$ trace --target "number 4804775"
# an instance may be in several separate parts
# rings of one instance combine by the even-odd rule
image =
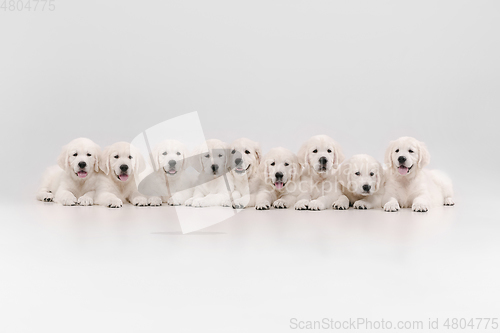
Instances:
[[[7,11],[55,11],[55,0],[3,0],[0,6],[0,10]]]

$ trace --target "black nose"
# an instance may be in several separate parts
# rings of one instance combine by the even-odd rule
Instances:
[[[242,163],[242,159],[240,158],[236,158],[235,161],[236,165],[240,165]]]
[[[78,163],[78,165],[81,169],[85,168],[87,164],[85,163],[87,162],[82,161]]]
[[[323,165],[326,164],[327,164],[327,159],[326,157],[322,157],[319,159],[319,163]]]
[[[398,159],[399,163],[401,164],[405,163],[406,159],[407,158],[403,156],[399,156]]]
[[[213,164],[211,167],[212,171],[215,172],[218,170],[219,166],[217,164]]]
[[[283,173],[281,172],[276,172],[275,174],[276,180],[281,180],[283,177]]]
[[[124,172],[126,172],[128,169],[129,168],[128,165],[124,164],[123,163],[120,167],[120,170]]]
[[[363,191],[368,192],[370,191],[371,187],[371,186],[366,184],[362,186]]]
[[[170,160],[168,163],[170,167],[173,167],[171,168],[175,167],[176,163],[176,161],[174,160]]]

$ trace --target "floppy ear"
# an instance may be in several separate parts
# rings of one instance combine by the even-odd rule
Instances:
[[[202,159],[205,145],[201,145],[201,146],[195,148],[190,159],[190,163],[193,168],[200,173],[204,172],[203,171],[203,166]]]
[[[297,154],[298,161],[301,166],[305,167],[307,164],[306,162],[308,150],[309,145],[306,143],[304,143],[300,148]]]
[[[100,147],[96,145],[95,148],[94,154],[95,158],[94,167],[94,171],[97,172],[99,171],[99,163],[101,152]]]
[[[180,149],[183,157],[182,162],[181,169],[183,170],[187,169],[188,165],[187,161],[187,157],[191,155],[188,154],[190,154],[186,147],[183,147]]]
[[[332,166],[334,169],[338,168],[340,164],[344,161],[345,157],[343,153],[341,148],[340,148],[339,144],[335,143],[334,145],[335,153],[335,160]]]
[[[109,153],[110,155],[109,148],[110,147],[108,147],[104,149],[104,150],[101,154],[101,156],[98,163],[99,167],[104,173],[106,175],[110,174],[109,173],[110,167],[110,158]]]
[[[422,168],[430,163],[430,155],[427,149],[425,144],[423,142],[419,142],[418,145],[419,150],[419,154],[418,167],[421,168]]]
[[[268,178],[267,171],[267,164],[265,160],[262,160],[259,165],[258,170],[258,174],[261,179],[265,181],[266,178]]]
[[[378,168],[378,174],[375,191],[378,191],[384,186],[386,177],[386,171],[379,162],[377,166]]]
[[[389,144],[388,148],[386,150],[385,155],[384,162],[389,169],[392,169],[393,166],[392,155],[394,149],[395,141],[391,141]]]
[[[260,164],[262,157],[262,152],[260,146],[257,144],[254,150],[256,155],[256,159],[259,164]]]
[[[141,173],[146,169],[146,165],[145,160],[141,153],[139,149],[131,145],[130,146],[130,150],[133,155],[135,155],[134,162],[134,173],[137,175]]]
[[[159,158],[160,160],[160,155],[162,154],[161,150],[162,150],[160,145],[159,145],[155,147],[151,153],[151,159],[152,165],[155,171],[159,170],[161,168]]]
[[[350,168],[350,160],[343,162],[339,165],[337,175],[338,182],[343,186],[347,188],[348,188],[348,178],[347,176],[349,172]]]
[[[62,150],[57,160],[57,162],[60,168],[64,170],[66,170],[69,165],[68,146],[66,145],[64,146],[63,146]]]

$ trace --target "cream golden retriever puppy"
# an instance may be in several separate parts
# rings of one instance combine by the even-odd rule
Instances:
[[[381,203],[384,189],[384,171],[382,165],[374,158],[368,155],[362,154],[352,156],[341,164],[339,168],[338,175],[339,181],[343,195],[334,203],[337,209],[348,209],[351,205],[356,209],[369,209],[381,207]]]
[[[427,212],[432,206],[443,205],[449,206],[454,205],[452,185],[451,180],[443,174],[437,171],[431,171],[423,168],[430,162],[430,156],[426,147],[422,142],[410,137],[403,137],[391,142],[386,151],[385,157],[385,161],[387,168],[387,179],[384,196],[382,203],[385,211],[392,212],[397,211],[401,208],[411,207],[414,212]]]
[[[138,149],[126,142],[118,142],[104,149],[100,157],[99,165],[102,172],[99,176],[98,185],[96,192],[96,203],[100,205],[112,208],[119,208],[127,201],[136,206],[144,206],[148,205],[148,201],[146,197],[139,193],[135,179],[146,167],[144,160]]]
[[[300,193],[299,188],[300,172],[301,168],[297,156],[286,148],[272,148],[261,161],[259,168],[259,173],[261,177],[261,182],[256,199],[256,210],[265,210],[270,209],[271,205],[275,208],[286,208],[293,207],[296,202],[297,198]]]
[[[158,196],[153,196],[148,199],[148,203],[152,206],[160,206],[162,202],[172,206],[183,205],[187,200],[193,196],[193,182],[189,174],[185,172],[188,166],[188,160],[189,154],[185,145],[178,141],[174,140],[165,140],[157,145],[153,150],[152,156],[155,172],[149,177],[154,186],[158,188]]]
[[[229,153],[227,144],[219,140],[212,139],[207,141],[199,147],[193,152],[193,167],[200,173],[196,182],[194,190],[193,197],[187,200],[185,204],[187,206],[199,207],[218,206],[230,207],[232,205],[230,194],[234,189],[233,178],[231,174],[228,170]]]
[[[258,169],[262,155],[260,146],[257,142],[244,138],[236,139],[230,146],[231,158],[230,168],[234,181],[234,186],[233,197],[239,197],[238,199],[234,199],[233,208],[240,209],[242,208],[255,206],[256,195],[259,188],[260,180]]]
[[[92,141],[86,138],[80,138],[72,141],[64,146],[58,158],[58,166],[54,166],[48,169],[43,177],[42,183],[37,195],[38,200],[47,202],[54,201],[66,205],[72,206],[77,204],[83,206],[92,205],[94,201],[94,196],[97,184],[97,174],[99,170],[98,166],[100,150],[99,146]]]
[[[344,160],[344,156],[340,147],[333,139],[325,135],[318,135],[312,137],[303,144],[299,150],[298,155],[298,159],[303,168],[300,179],[300,194],[295,205],[295,209],[300,210],[323,210],[332,207],[333,202],[338,199],[341,194],[337,179],[336,172],[339,164]]]

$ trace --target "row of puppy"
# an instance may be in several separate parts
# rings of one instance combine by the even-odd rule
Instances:
[[[424,212],[437,205],[454,205],[451,180],[441,172],[424,169],[429,162],[430,157],[425,144],[411,137],[403,137],[391,142],[386,150],[384,167],[373,157],[366,155],[355,155],[346,160],[338,143],[326,135],[318,135],[307,140],[296,154],[285,148],[273,148],[263,157],[259,143],[245,138],[239,139],[228,145],[219,140],[209,140],[189,154],[183,144],[174,140],[166,140],[156,146],[150,156],[151,161],[149,169],[138,149],[126,142],[115,143],[101,151],[98,145],[86,138],[75,139],[64,147],[58,159],[58,165],[49,168],[44,175],[37,199],[43,201],[53,201],[66,205],[101,205],[119,209],[126,201],[136,206],[183,205],[196,207],[221,206],[237,208],[254,207],[259,210],[266,210],[270,208],[294,208],[298,210],[322,210],[330,208],[342,210],[352,207],[360,209],[382,208],[393,213],[401,208],[410,208],[418,212]],[[189,171],[189,166],[196,170],[196,175]]]

